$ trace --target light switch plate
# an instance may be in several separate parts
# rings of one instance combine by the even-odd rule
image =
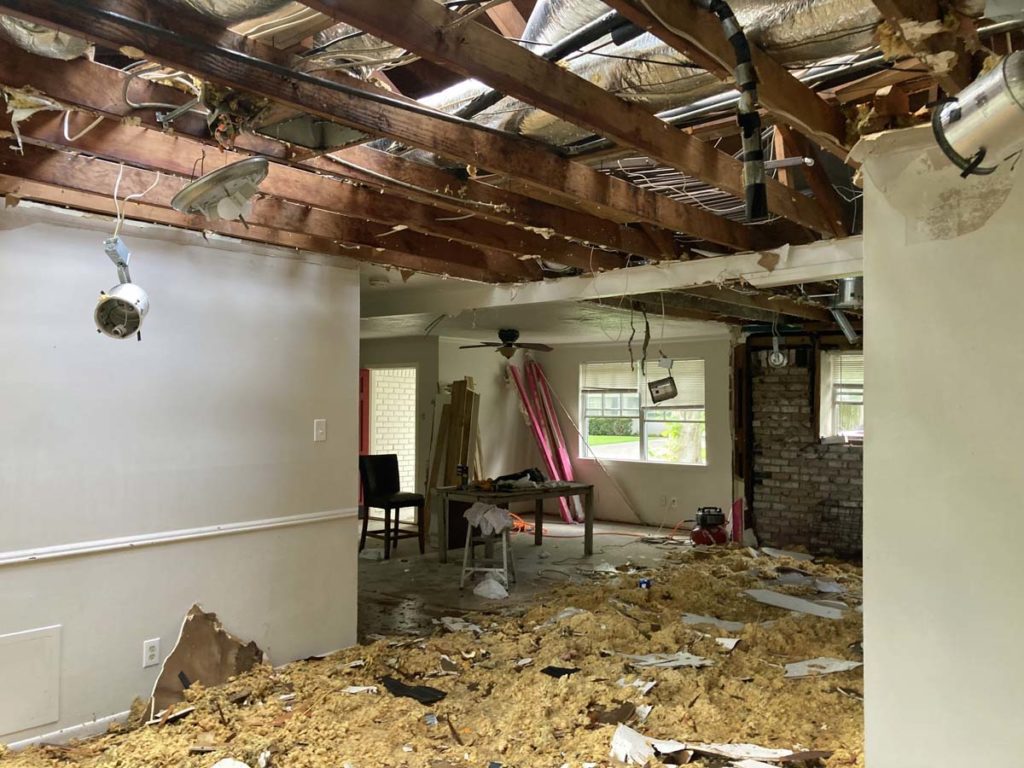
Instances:
[[[326,441],[327,437],[326,429],[326,419],[314,419],[314,434],[313,438],[314,442],[319,442]]]

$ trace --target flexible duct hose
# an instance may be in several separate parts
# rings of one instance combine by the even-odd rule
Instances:
[[[761,120],[758,112],[757,79],[751,58],[750,47],[745,34],[729,5],[723,0],[695,0],[699,6],[715,14],[720,21],[727,38],[735,51],[736,63],[734,75],[740,95],[738,106],[737,122],[741,128],[743,151],[742,156],[745,191],[745,211],[748,222],[766,219],[768,215],[765,180],[764,155],[761,139]]]

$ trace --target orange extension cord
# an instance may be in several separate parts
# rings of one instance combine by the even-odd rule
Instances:
[[[512,533],[534,533],[535,525],[528,522],[518,515],[510,512],[513,522]],[[607,536],[619,536],[641,538],[659,538],[658,534],[647,533],[609,532],[599,534]],[[542,527],[542,533],[543,537],[560,538],[578,538],[583,537],[584,533],[561,534],[549,533],[548,529]],[[674,539],[678,528],[688,521],[682,519],[673,528],[668,536],[663,538]]]

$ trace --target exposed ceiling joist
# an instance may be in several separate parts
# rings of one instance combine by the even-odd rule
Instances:
[[[801,164],[800,168],[808,185],[814,194],[814,198],[823,211],[829,222],[834,237],[845,237],[849,235],[849,230],[845,222],[845,212],[842,202],[823,165],[821,156],[807,139],[780,122],[775,125],[776,136],[780,137],[786,156],[809,157],[814,163],[809,166]]]
[[[504,253],[472,248],[405,230],[390,232],[390,227],[272,198],[257,199],[244,224],[183,215],[171,209],[171,198],[187,183],[183,179],[164,176],[158,180],[155,172],[125,167],[100,159],[26,146],[24,154],[6,153],[0,155],[0,173],[51,187],[107,198],[112,203],[115,184],[121,201],[130,195],[138,197],[126,203],[126,209],[137,218],[161,208],[157,222],[219,232],[248,239],[280,244],[280,239],[264,239],[265,232],[273,230],[299,235],[313,233],[313,240],[302,248],[327,253],[337,253],[358,260],[380,261],[376,256],[380,251],[392,254],[388,262],[408,268],[420,258],[434,263],[431,272],[446,273],[437,267],[447,261],[454,267],[472,267],[477,280],[488,282],[535,280],[541,277],[538,265],[532,261],[521,261]],[[397,253],[413,257],[404,264],[396,260]],[[256,228],[251,232],[244,230],[247,224]],[[334,244],[326,249],[324,243]]]
[[[742,324],[743,321],[737,318],[719,314],[706,309],[663,306],[653,301],[647,302],[631,297],[587,299],[584,303],[620,311],[636,313],[644,312],[651,317],[659,317],[663,316],[671,318],[707,322],[717,322],[735,324]]]
[[[748,291],[739,291],[726,286],[714,285],[686,289],[687,294],[721,303],[765,310],[774,316],[783,315],[827,323],[832,321],[830,313],[823,307],[806,302],[802,302],[782,296]]]
[[[667,291],[650,294],[641,294],[629,297],[641,304],[649,316],[656,316],[663,313],[667,315],[673,310],[682,310],[688,312],[705,312],[720,318],[734,318],[745,322],[770,323],[778,319],[778,314],[759,308],[678,292]]]
[[[482,282],[493,280],[493,273],[483,267],[463,264],[448,260],[375,249],[352,250],[326,238],[289,232],[259,224],[223,221],[211,222],[200,216],[186,216],[170,209],[133,201],[126,204],[126,219],[159,224],[200,232],[210,232],[229,237],[313,253],[368,261],[405,270],[411,270]],[[12,202],[27,200],[115,217],[117,213],[112,196],[84,193],[61,186],[47,185],[19,178],[0,175],[0,195]]]
[[[356,179],[375,186],[385,186],[396,194],[463,214],[475,212],[483,218],[502,223],[510,222],[547,234],[553,233],[588,241],[596,245],[654,260],[675,257],[676,249],[662,247],[666,237],[654,242],[641,230],[589,214],[545,203],[470,179],[464,180],[443,169],[366,147],[351,147],[338,155],[340,159],[358,165],[369,173],[357,172],[326,159],[313,159],[305,162],[310,168]],[[62,61],[40,58],[0,39],[0,83],[16,88],[33,87],[62,103],[99,116],[129,117],[149,127],[161,129],[153,110],[132,110],[123,100],[111,95],[123,93],[129,76],[122,71],[81,59]],[[137,78],[129,83],[131,99],[138,103],[185,103],[186,97],[181,91]],[[290,152],[286,144],[250,134],[240,134],[236,140],[236,148],[277,159],[286,160]],[[174,131],[217,147],[202,116],[188,112],[173,123]],[[405,186],[409,184],[448,195],[447,199],[417,193]],[[384,183],[373,174],[383,175],[395,181]],[[671,235],[666,229],[658,232]]]
[[[623,257],[498,224],[468,220],[446,221],[449,212],[390,196],[383,196],[372,190],[281,164],[271,164],[267,177],[260,186],[263,194],[290,202],[384,225],[382,232],[398,225],[435,238],[442,238],[475,247],[490,248],[512,253],[520,246],[522,255],[537,255],[585,269],[609,269],[624,266]],[[65,137],[63,116],[40,114],[20,126],[22,136],[27,142],[84,152],[118,162],[187,178],[243,158],[238,154],[225,149],[209,150],[191,139],[124,124],[106,121],[81,135],[91,122],[88,116],[78,114],[68,115],[68,133],[78,136],[74,142]],[[0,131],[7,123],[9,116],[0,116]]]
[[[606,0],[607,4],[638,26],[650,32],[672,47],[726,82],[734,82],[733,72],[736,64],[735,51],[727,39],[720,22],[714,14],[701,8],[692,0]],[[849,148],[845,146],[846,122],[840,110],[827,102],[756,45],[751,44],[751,56],[756,75],[759,102],[778,119],[789,123],[844,160]]]
[[[486,12],[490,20],[501,34],[507,38],[521,38],[526,26],[526,20],[523,15],[511,0],[489,7]]]
[[[384,5],[377,0],[307,0],[308,6],[388,40],[469,77],[476,78],[499,91],[521,99],[548,112],[636,150],[743,199],[744,195],[742,164],[732,156],[663,122],[639,105],[628,102],[473,21],[466,21],[433,0],[392,0]],[[769,178],[766,183],[770,211],[828,236],[832,231],[813,202]]]
[[[332,80],[292,72],[290,55],[212,27],[200,17],[143,0],[99,0],[90,4],[74,0],[1,0],[0,7],[4,12],[65,30],[113,47],[133,46],[161,63],[206,77],[219,84],[261,95],[294,109],[302,110],[365,132],[390,138],[478,167],[514,177],[584,206],[589,212],[623,221],[645,221],[737,249],[764,247],[765,227],[749,228],[603,174],[580,163],[566,161],[552,151],[527,140],[463,122],[451,120],[398,101],[389,101],[356,80],[335,73]],[[398,19],[392,7],[389,17]]]

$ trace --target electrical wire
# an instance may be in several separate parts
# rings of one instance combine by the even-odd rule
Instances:
[[[76,141],[84,136],[103,121],[104,117],[100,116],[74,136],[69,136],[69,118],[72,111],[68,110],[64,112],[63,125],[63,134],[66,141],[71,142]]]
[[[113,233],[113,237],[117,237],[121,230],[125,217],[126,211],[123,204],[131,200],[136,200],[143,197],[155,188],[161,179],[161,172],[158,171],[152,184],[145,190],[141,192],[128,195],[119,201],[119,190],[122,179],[125,166],[122,162],[119,166],[118,174],[114,187],[113,198],[115,206],[116,216],[115,228]]]

